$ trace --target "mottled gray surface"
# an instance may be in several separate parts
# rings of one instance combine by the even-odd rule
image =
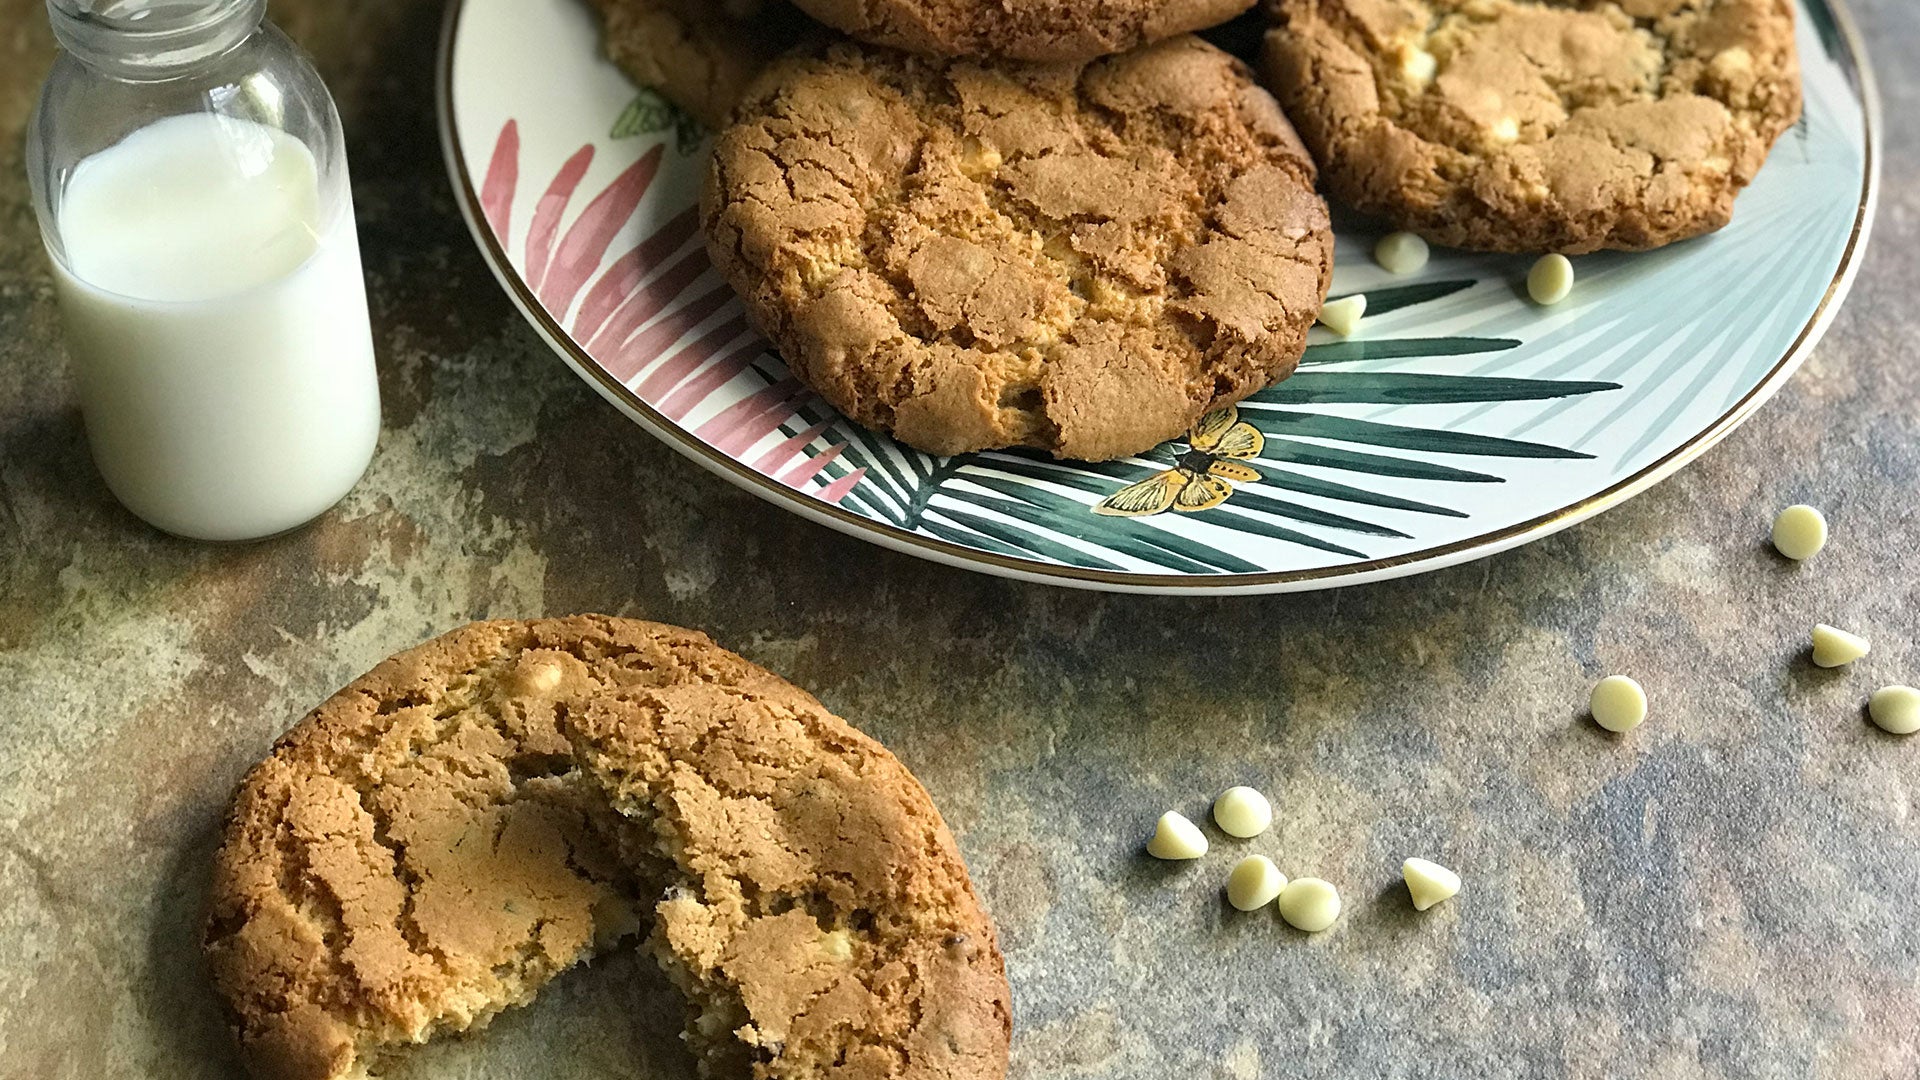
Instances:
[[[218,816],[240,772],[307,706],[387,654],[469,618],[605,610],[695,625],[796,680],[894,747],[936,793],[1002,926],[1017,1004],[1016,1077],[1913,1077],[1920,1074],[1920,748],[1867,727],[1860,703],[1882,681],[1918,681],[1920,401],[1911,341],[1920,330],[1915,111],[1920,105],[1920,7],[1907,0],[1859,0],[1887,101],[1886,189],[1873,251],[1852,299],[1806,369],[1755,420],[1676,479],[1589,524],[1499,558],[1399,583],[1288,599],[1144,600],[1021,586],[918,562],[795,520],[693,468],[618,416],[550,356],[510,308],[472,249],[443,181],[431,118],[430,61],[437,3],[277,1],[280,20],[315,52],[347,115],[386,393],[386,427],[371,475],[341,508],[307,531],[257,547],[203,547],[161,538],[116,507],[91,470],[63,369],[50,290],[21,177],[20,132],[50,48],[37,2],[0,1],[0,1078],[236,1077],[198,962],[192,934]],[[428,1050],[397,1077],[688,1076],[663,982],[630,955],[573,976],[481,1038]],[[1221,903],[1219,882],[1243,850],[1341,884],[1349,914],[1316,939]],[[1277,796],[1278,826],[1254,842],[1222,839],[1200,865],[1162,866],[1137,854],[1152,818],[1169,806],[1201,819],[1211,793],[1241,781]],[[1600,734],[1580,717],[1586,685],[1611,670],[1636,674],[1654,697],[1654,718],[1624,740]],[[1786,565],[1762,543],[1771,510],[1804,499],[1826,507],[1837,540],[1813,565]],[[1467,891],[1425,916],[1410,911],[1396,868],[1411,853],[1459,867]],[[1867,632],[1875,652],[1850,672],[1812,670],[1801,653],[1816,619]]]

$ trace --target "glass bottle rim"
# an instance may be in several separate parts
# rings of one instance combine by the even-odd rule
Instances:
[[[129,77],[170,77],[227,50],[250,36],[265,19],[266,0],[45,0],[55,37],[64,49],[87,64]]]

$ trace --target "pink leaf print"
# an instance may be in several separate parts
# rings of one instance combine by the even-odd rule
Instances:
[[[568,159],[535,207],[526,245],[526,276],[528,286],[538,294],[546,275],[550,254],[561,216],[572,195],[590,164],[594,154],[594,147],[588,143]]]
[[[864,479],[867,469],[861,466],[815,492],[817,498],[836,505]]]
[[[803,450],[830,427],[832,423],[828,422],[815,425],[780,443],[752,463],[755,469],[764,473],[769,473]]]
[[[796,412],[796,402],[805,399],[810,393],[796,380],[789,378],[772,384],[726,408],[699,428],[695,433],[729,455],[737,456],[775,430]]]
[[[523,242],[523,276],[545,310],[561,320],[577,299],[581,303],[570,334],[602,368],[625,383],[653,366],[632,391],[677,424],[730,384],[769,347],[737,314],[676,349],[682,338],[724,307],[733,295],[725,285],[694,295],[695,286],[711,266],[702,244],[682,252],[698,231],[698,206],[686,208],[611,262],[605,262],[609,248],[629,225],[662,168],[665,145],[656,145],[596,194],[561,236],[561,221],[595,157],[595,145],[587,143],[567,158],[535,205]],[[783,427],[814,397],[801,383],[790,378],[769,385],[728,406],[692,433],[735,459]],[[750,462],[755,470],[795,489],[820,482],[814,496],[837,505],[864,480],[866,467],[832,480],[824,472],[847,448],[842,442],[809,457],[810,447],[834,427],[826,420],[780,441]],[[508,247],[523,144],[516,120],[507,120],[496,141],[478,196],[483,217],[504,248]]]
[[[661,397],[684,379],[688,373],[697,369],[719,349],[740,336],[746,329],[745,318],[735,318],[716,327],[689,344],[663,356],[658,368],[635,387],[635,392],[649,402]]]
[[[846,444],[835,444],[819,455],[802,461],[776,477],[778,481],[791,487],[799,488],[807,481],[812,479],[845,450]]]
[[[513,198],[517,187],[520,140],[516,121],[509,119],[501,129],[483,181],[480,197],[484,217],[495,236],[504,248],[508,239]]]
[[[610,373],[623,382],[639,372],[665,348],[724,305],[734,294],[729,286],[722,284],[701,297],[685,304],[663,317],[623,345],[610,363],[604,365]]]
[[[586,344],[587,351],[597,359],[613,359],[617,351],[638,328],[677,299],[709,266],[705,251],[696,250],[688,253],[644,287],[632,293],[626,301]]]
[[[580,289],[600,263],[618,231],[632,215],[657,173],[665,147],[658,145],[624,171],[587,205],[568,230],[558,248],[539,294],[542,304],[557,317],[567,310]]]
[[[662,412],[677,421],[683,418],[708,396],[743,370],[765,350],[765,343],[757,338],[737,347],[700,371],[698,375],[673,391],[657,406]]]
[[[696,205],[677,215],[639,245],[615,261],[588,292],[574,324],[574,337],[582,342],[593,339],[605,321],[662,259],[682,246],[698,227],[699,213]]]

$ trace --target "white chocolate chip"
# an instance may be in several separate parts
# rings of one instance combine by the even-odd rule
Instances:
[[[537,695],[546,693],[557,687],[562,680],[564,673],[560,665],[553,662],[534,662],[523,668],[520,674],[521,691],[528,695]]]
[[[1416,273],[1427,265],[1430,257],[1430,247],[1424,239],[1410,232],[1400,231],[1386,235],[1375,245],[1374,254],[1376,262],[1383,268],[1396,275],[1404,275]]]
[[[838,961],[848,961],[852,956],[850,932],[844,928],[824,934],[821,940],[822,950],[829,958]]]
[[[1208,842],[1197,826],[1177,812],[1169,811],[1159,818],[1153,837],[1148,841],[1147,850],[1150,855],[1163,860],[1186,860],[1197,859],[1208,851]]]
[[[1461,880],[1456,873],[1439,864],[1419,858],[1408,858],[1403,865],[1403,875],[1416,911],[1424,911],[1460,892]]]
[[[1787,558],[1799,561],[1811,558],[1825,546],[1828,536],[1828,526],[1823,514],[1812,506],[1797,504],[1784,509],[1775,517],[1771,534],[1772,541],[1777,550]]]
[[[1590,709],[1595,720],[1601,727],[1614,732],[1626,732],[1638,726],[1647,716],[1647,699],[1641,685],[1627,676],[1613,675],[1605,678],[1595,685],[1590,696]]]
[[[1869,714],[1875,724],[1890,734],[1907,735],[1920,730],[1920,689],[1901,685],[1890,685],[1875,691],[1870,697]]]
[[[1517,119],[1512,117],[1503,117],[1492,126],[1491,136],[1495,143],[1505,145],[1517,142],[1520,135],[1520,128]]]
[[[1409,82],[1423,88],[1432,83],[1437,74],[1438,60],[1433,54],[1416,46],[1407,46],[1402,49],[1400,60],[1401,73]]]
[[[1812,631],[1812,660],[1818,667],[1833,668],[1849,664],[1867,655],[1871,648],[1867,639],[1827,624],[1817,624]]]
[[[1730,81],[1752,71],[1753,67],[1753,60],[1751,52],[1743,46],[1736,46],[1720,51],[1709,61],[1708,71],[1711,76],[1722,81]]]
[[[1321,879],[1309,877],[1291,880],[1282,890],[1277,901],[1280,914],[1285,921],[1297,929],[1311,933],[1325,930],[1337,920],[1341,909],[1341,901],[1337,889],[1330,883]]]
[[[1544,256],[1537,260],[1530,270],[1527,280],[1528,293],[1536,303],[1546,306],[1558,304],[1570,295],[1575,279],[1574,268],[1566,256],[1556,253]]]
[[[1256,855],[1241,859],[1231,870],[1226,887],[1227,898],[1234,908],[1241,911],[1253,911],[1275,900],[1287,884],[1287,879],[1269,858]]]
[[[1250,838],[1263,832],[1271,825],[1272,813],[1270,802],[1257,790],[1243,786],[1236,786],[1222,793],[1214,802],[1212,812],[1216,824],[1229,835],[1240,838]]]
[[[1355,294],[1325,302],[1319,316],[1319,322],[1340,336],[1347,337],[1353,334],[1366,310],[1367,303],[1365,294]]]

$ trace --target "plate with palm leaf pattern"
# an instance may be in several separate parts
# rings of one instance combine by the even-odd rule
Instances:
[[[1334,296],[1365,292],[1367,317],[1349,340],[1316,329],[1296,375],[1200,421],[1184,436],[1133,458],[1089,465],[1018,451],[931,457],[848,421],[792,377],[707,260],[696,208],[709,138],[696,122],[601,59],[596,21],[581,0],[454,0],[449,7],[438,72],[441,133],[454,188],[481,252],[517,306],[562,359],[630,418],[703,467],[783,508],[880,544],[942,562],[1022,579],[1140,592],[1287,591],[1366,582],[1460,563],[1543,537],[1634,495],[1703,453],[1784,384],[1833,317],[1863,250],[1875,200],[1877,112],[1864,55],[1836,0],[1797,0],[1806,107],[1721,232],[1651,253],[1583,256],[1575,295],[1549,310],[1525,298],[1526,259],[1440,251],[1418,275],[1393,278],[1368,257],[1380,227],[1337,215]]]

